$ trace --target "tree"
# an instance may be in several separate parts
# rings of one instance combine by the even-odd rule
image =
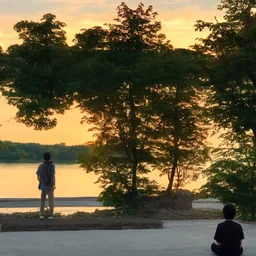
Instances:
[[[196,65],[192,67],[188,62],[193,60],[186,59],[177,52],[180,60],[176,60],[176,73],[177,77],[168,85],[159,87],[153,97],[153,108],[161,118],[161,123],[159,127],[159,133],[156,134],[157,140],[154,140],[152,147],[154,149],[156,157],[156,169],[160,169],[163,175],[167,175],[169,183],[167,189],[169,195],[173,190],[173,186],[175,185],[176,190],[189,182],[197,179],[201,173],[207,160],[209,160],[209,154],[206,142],[208,126],[208,121],[205,115],[203,106],[204,100],[203,96],[204,92],[200,90],[196,83],[200,82],[194,78]]]
[[[101,27],[99,26],[94,27],[89,29],[81,29],[82,33],[79,33],[75,35],[75,39],[73,41],[78,48],[83,50],[83,52],[86,56],[87,51],[88,52],[99,50],[104,50],[106,46],[107,34],[107,30],[105,30]]]
[[[256,180],[256,172],[255,174],[256,161],[255,148],[253,134],[248,134],[242,133],[238,135],[232,132],[228,132],[223,135],[224,141],[220,148],[214,151],[214,163],[208,168],[204,172],[208,179],[208,182],[201,188],[201,192],[215,198],[217,198],[224,203],[233,203],[237,205],[238,214],[238,218],[245,220],[249,220],[254,221],[256,218],[255,184]]]
[[[231,135],[227,137],[232,143],[236,143],[239,147],[232,149],[225,153],[226,159],[217,160],[206,172],[209,177],[209,181],[205,187],[214,195],[222,199],[223,203],[229,201],[237,204],[239,208],[243,218],[245,218],[245,211],[250,208],[249,219],[255,219],[254,193],[255,187],[254,179],[256,170],[254,153],[256,144],[256,124],[255,120],[256,102],[256,79],[255,75],[256,71],[256,46],[255,42],[256,24],[256,15],[255,11],[256,3],[254,0],[222,0],[218,8],[220,10],[225,10],[224,22],[212,22],[198,21],[196,25],[196,30],[210,29],[210,35],[205,39],[201,39],[199,44],[194,47],[205,55],[206,62],[204,70],[208,76],[207,82],[211,85],[212,93],[212,116],[218,129],[231,130]],[[244,205],[245,199],[248,199],[249,206]]]
[[[18,111],[16,115],[16,120],[36,129],[49,129],[55,126],[57,122],[56,118],[51,117],[56,113],[64,113],[64,110],[69,108],[73,102],[72,97],[73,90],[72,87],[67,88],[66,84],[70,81],[70,66],[72,63],[67,64],[69,59],[69,51],[66,42],[66,33],[63,29],[67,24],[55,20],[55,16],[51,14],[45,14],[40,22],[26,21],[20,21],[14,26],[14,30],[19,33],[19,38],[24,42],[20,45],[14,45],[9,47],[7,51],[9,60],[12,60],[8,66],[8,76],[9,82],[4,84],[3,93],[8,99],[8,103],[17,107]]]
[[[159,119],[158,123],[154,124],[155,129],[151,134],[149,140],[151,151],[156,160],[153,165],[155,169],[160,170],[163,175],[167,175],[169,183],[167,189],[167,194],[173,193],[173,188],[183,187],[185,184],[198,178],[205,163],[209,158],[206,142],[209,121],[206,102],[207,96],[201,80],[202,74],[198,60],[198,54],[193,51],[183,49],[163,50],[155,56],[153,60],[147,60],[143,72],[148,79],[146,82],[148,87],[147,96],[147,101],[151,108],[151,116]],[[155,63],[150,69],[150,63]]]
[[[2,91],[1,88],[2,88],[2,84],[5,78],[4,74],[6,61],[6,57],[4,52],[1,46],[0,47],[0,92]]]
[[[235,0],[229,1],[223,0],[217,9],[226,10],[223,22],[216,21],[215,23],[201,21],[197,21],[196,30],[202,31],[204,29],[209,29],[211,33],[206,39],[201,39],[201,43],[194,47],[198,50],[211,55],[205,68],[209,78],[209,84],[213,86],[213,94],[212,101],[217,106],[213,108],[213,116],[217,124],[224,128],[232,128],[234,132],[244,131],[248,131],[252,130],[256,137],[255,107],[256,77],[255,79],[256,65],[256,49],[255,45],[256,21],[256,14],[254,10],[256,3],[252,0],[245,0],[241,1]]]
[[[89,162],[91,155],[85,157],[82,161],[82,166],[88,170],[101,175],[100,181],[105,185],[107,175],[110,182],[107,184],[115,184],[111,178],[120,175],[120,179],[127,182],[121,186],[119,190],[124,189],[130,196],[133,205],[139,195],[138,190],[142,178],[137,176],[149,173],[148,165],[152,159],[151,153],[147,143],[150,132],[154,129],[153,125],[156,121],[152,113],[151,108],[147,103],[147,79],[143,78],[146,75],[144,67],[149,59],[149,55],[154,55],[163,48],[171,48],[168,41],[165,43],[165,36],[159,33],[161,26],[160,22],[155,21],[156,14],[151,6],[145,9],[142,3],[134,10],[129,8],[126,4],[122,3],[118,8],[118,17],[115,24],[110,24],[105,41],[104,52],[98,51],[93,62],[88,62],[86,68],[88,73],[93,74],[92,84],[88,84],[88,76],[81,90],[78,94],[77,100],[81,109],[87,114],[83,120],[95,125],[96,137],[96,148],[94,152],[106,152],[100,155],[107,159],[96,158]],[[84,30],[83,38],[89,38],[84,33],[89,33],[93,30]],[[78,46],[87,44],[79,42]],[[77,35],[76,38],[82,38],[82,35]],[[94,30],[96,36],[99,29]],[[97,45],[89,47],[95,49]],[[125,172],[126,178],[122,178]],[[112,175],[115,169],[115,176]],[[81,69],[83,74],[85,69]],[[150,65],[154,65],[152,61]],[[122,186],[126,186],[125,190]],[[106,191],[109,187],[105,187]]]

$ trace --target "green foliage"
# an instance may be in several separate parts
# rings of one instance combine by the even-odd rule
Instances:
[[[204,165],[209,158],[209,149],[206,143],[207,133],[209,126],[209,119],[207,116],[207,109],[201,107],[206,105],[207,94],[200,85],[200,73],[193,51],[179,49],[168,53],[167,63],[160,63],[161,66],[165,68],[166,72],[169,70],[168,77],[164,83],[155,87],[151,87],[151,99],[152,108],[156,116],[160,117],[160,122],[158,127],[155,131],[151,147],[157,160],[154,165],[156,169],[161,170],[162,174],[168,175],[169,184],[166,192],[171,192],[174,184],[176,189],[183,186],[189,182],[198,179]]]
[[[8,103],[17,107],[18,111],[16,115],[16,120],[25,124],[28,126],[32,126],[39,130],[44,129],[49,129],[55,126],[57,122],[56,118],[51,118],[55,113],[62,114],[73,102],[69,95],[73,92],[72,88],[67,89],[66,86],[68,84],[70,76],[70,66],[68,66],[66,61],[70,60],[68,48],[66,42],[66,33],[63,29],[66,25],[62,22],[56,21],[54,15],[50,14],[45,14],[40,22],[26,21],[20,21],[14,27],[15,31],[19,33],[19,38],[24,42],[20,45],[14,45],[9,47],[7,51],[8,55],[8,59],[6,62],[5,76],[7,81],[2,86],[3,95],[7,97]]]
[[[0,150],[5,149],[6,149],[6,146],[3,141],[0,141]]]
[[[10,104],[18,107],[17,120],[36,129],[51,129],[57,124],[54,114],[63,112],[76,102],[85,115],[82,121],[93,125],[96,139],[93,151],[87,153],[85,157],[80,159],[83,168],[100,176],[99,181],[104,189],[101,195],[106,201],[113,193],[115,203],[121,197],[128,197],[133,203],[141,195],[153,194],[157,187],[155,183],[148,180],[147,175],[156,166],[169,176],[172,189],[174,178],[173,174],[177,176],[177,187],[184,185],[187,181],[197,179],[201,167],[207,157],[207,149],[204,144],[206,133],[201,120],[203,116],[197,103],[199,90],[198,86],[200,74],[194,52],[187,50],[174,50],[171,44],[161,32],[161,23],[156,20],[157,15],[152,6],[145,7],[141,2],[134,10],[124,3],[117,7],[117,17],[112,24],[105,24],[107,29],[98,26],[88,29],[83,29],[75,36],[73,48],[66,45],[65,23],[56,20],[55,16],[51,14],[44,15],[40,22],[19,21],[14,27],[22,41],[22,45],[13,45],[8,48],[8,57],[6,77],[3,91]]]
[[[42,156],[44,152],[51,152],[54,161],[69,162],[73,163],[77,161],[80,155],[84,153],[85,151],[90,150],[85,146],[66,146],[62,144],[50,145],[42,145],[34,143],[16,143],[7,141],[3,141],[1,145],[0,143],[0,162],[9,162],[18,161],[22,162],[33,161],[35,162],[42,161]]]
[[[134,203],[140,195],[152,194],[157,188],[156,183],[148,181],[147,174],[156,167],[169,176],[171,191],[176,174],[176,188],[199,176],[202,164],[208,159],[208,149],[204,143],[207,133],[207,121],[201,107],[205,106],[200,86],[206,75],[199,70],[197,55],[204,55],[192,51],[181,49],[174,50],[171,44],[161,32],[161,23],[156,20],[157,15],[152,6],[145,7],[141,2],[134,10],[124,3],[117,7],[117,17],[112,24],[106,24],[107,29],[98,26],[89,29],[85,28],[75,35],[74,46],[68,47],[66,43],[65,23],[56,20],[55,16],[51,14],[44,15],[40,22],[26,21],[19,22],[13,27],[22,41],[22,45],[13,45],[8,48],[3,82],[1,88],[9,103],[18,108],[16,120],[36,129],[50,129],[57,125],[56,113],[61,114],[75,102],[85,115],[82,121],[92,125],[96,140],[94,148],[80,159],[81,166],[89,172],[93,172],[99,175],[99,181],[104,189],[101,195],[103,201],[118,205],[121,199]]]
[[[213,117],[219,127],[226,128],[232,127],[234,132],[247,131],[252,130],[256,137],[255,105],[256,99],[256,79],[255,75],[256,71],[256,46],[255,42],[256,22],[255,1],[249,0],[230,0],[232,1],[223,0],[218,9],[227,11],[223,22],[216,21],[215,23],[198,21],[196,25],[196,30],[201,31],[204,29],[209,29],[211,33],[206,39],[200,39],[200,44],[196,45],[195,49],[211,56],[205,64],[204,69],[208,77],[209,84],[213,86],[212,102],[214,106],[213,109]]]
[[[153,113],[152,108],[148,103],[148,84],[145,79],[146,71],[148,75],[152,69],[154,62],[148,57],[156,55],[159,49],[171,48],[165,40],[165,36],[159,33],[161,29],[161,23],[155,20],[156,15],[151,6],[145,9],[143,4],[139,4],[136,9],[131,9],[123,2],[118,8],[118,17],[115,24],[109,24],[106,36],[104,31],[104,51],[99,50],[95,52],[92,59],[88,59],[88,51],[100,48],[96,43],[94,48],[91,44],[84,55],[88,65],[81,65],[81,77],[82,84],[76,99],[85,114],[84,121],[93,125],[96,138],[96,145],[92,155],[81,159],[82,167],[89,171],[100,175],[99,181],[104,189],[102,196],[116,202],[122,195],[128,195],[128,201],[135,205],[140,189],[147,191],[149,182],[145,175],[149,173],[149,165],[154,159],[150,151],[148,140],[157,120]],[[85,41],[77,40],[77,47],[88,45],[87,39],[92,34],[97,37],[102,29],[97,28],[93,30],[84,30],[84,34],[79,34],[75,37]],[[86,76],[82,75],[87,72],[92,75],[92,80]],[[84,53],[86,49],[80,51]],[[148,68],[144,69],[147,64]]]
[[[256,176],[256,160],[255,147],[253,141],[253,135],[245,134],[235,135],[227,133],[229,134],[225,134],[225,144],[219,149],[215,150],[215,160],[213,164],[203,172],[207,175],[208,180],[206,185],[201,188],[201,192],[219,199],[224,203],[232,203],[236,204],[238,211],[238,218],[245,220],[255,220],[256,218]]]
[[[195,46],[196,51],[201,52],[204,57],[202,69],[206,76],[206,81],[212,90],[210,103],[211,107],[212,118],[217,126],[217,132],[223,129],[229,130],[228,136],[225,136],[224,141],[230,143],[227,148],[220,149],[221,154],[210,167],[205,172],[208,178],[208,182],[204,188],[204,192],[210,192],[212,196],[218,197],[224,202],[234,202],[238,207],[239,214],[242,219],[255,220],[255,164],[256,128],[255,114],[256,104],[256,79],[255,75],[256,71],[256,46],[255,42],[256,24],[256,14],[255,10],[256,4],[255,0],[222,0],[217,9],[225,11],[224,21],[220,22],[216,19],[216,22],[207,22],[200,20],[195,24],[196,30],[201,31],[205,29],[211,30],[209,36],[204,39],[200,39],[200,43]]]
[[[133,197],[132,192],[132,174],[130,164],[130,160],[125,153],[121,147],[117,148],[113,144],[112,147],[106,146],[96,145],[91,148],[91,150],[86,152],[80,157],[79,162],[81,163],[81,167],[85,169],[87,173],[93,172],[100,177],[95,183],[100,183],[101,187],[103,190],[99,196],[100,201],[103,202],[103,206],[113,206],[118,207],[126,205],[131,206],[135,203],[136,198]],[[138,166],[137,183],[138,196],[146,195],[150,195],[154,194],[158,190],[158,186],[156,182],[150,181],[147,177],[143,176],[149,172],[142,163]]]
[[[97,50],[101,50],[105,49],[106,45],[107,35],[108,31],[99,26],[94,27],[89,29],[81,29],[82,33],[79,33],[75,35],[75,39],[73,40],[77,48],[82,49],[84,54],[87,52],[89,52]]]

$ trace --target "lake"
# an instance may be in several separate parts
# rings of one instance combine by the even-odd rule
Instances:
[[[0,198],[34,198],[39,197],[38,182],[35,174],[39,163],[30,164],[32,163],[26,163],[4,164],[0,163],[0,173],[1,177],[0,182]],[[56,164],[56,186],[55,197],[77,197],[98,196],[101,191],[100,185],[95,183],[97,177],[94,173],[88,174],[76,164]],[[166,188],[168,181],[166,176],[159,177],[159,173],[153,172],[150,176],[151,179],[155,179],[160,184]],[[200,180],[186,186],[187,189],[191,190],[200,187],[206,180]]]

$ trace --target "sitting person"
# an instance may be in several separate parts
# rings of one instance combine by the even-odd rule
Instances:
[[[223,209],[223,213],[225,220],[224,222],[218,224],[214,238],[217,241],[211,245],[211,249],[216,255],[223,256],[239,256],[243,253],[242,242],[244,238],[243,230],[241,225],[233,221],[235,217],[236,213],[236,207],[231,204],[226,204]]]

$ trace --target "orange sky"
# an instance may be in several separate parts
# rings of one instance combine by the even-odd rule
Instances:
[[[69,43],[71,43],[74,36],[81,28],[88,28],[97,25],[102,25],[105,23],[112,22],[116,15],[116,7],[122,2],[115,0],[39,0],[37,1],[24,0],[0,0],[0,45],[5,49],[12,44],[19,43],[18,38],[16,33],[13,29],[13,25],[23,19],[37,21],[41,18],[43,14],[50,12],[55,14],[58,20],[64,21],[68,25],[66,28]],[[193,26],[198,19],[207,20],[213,20],[214,16],[221,17],[221,13],[217,9],[218,0],[154,0],[150,1],[142,1],[146,6],[152,4],[154,8],[159,14],[158,18],[162,23],[163,31],[171,41],[174,47],[179,48],[186,48],[195,43],[197,37],[205,37],[208,32],[200,33],[195,32]],[[89,140],[92,140],[92,134],[87,132],[88,126],[79,124],[82,114],[77,110],[68,111],[62,116],[58,116],[58,125],[54,130],[39,132],[18,123],[13,119],[8,120],[15,116],[16,109],[8,105],[2,96],[0,99],[0,123],[3,127],[0,127],[0,139],[21,142],[34,142],[52,144],[64,142],[69,145],[76,144],[82,144]],[[139,1],[130,0],[125,2],[130,6],[135,7]]]

